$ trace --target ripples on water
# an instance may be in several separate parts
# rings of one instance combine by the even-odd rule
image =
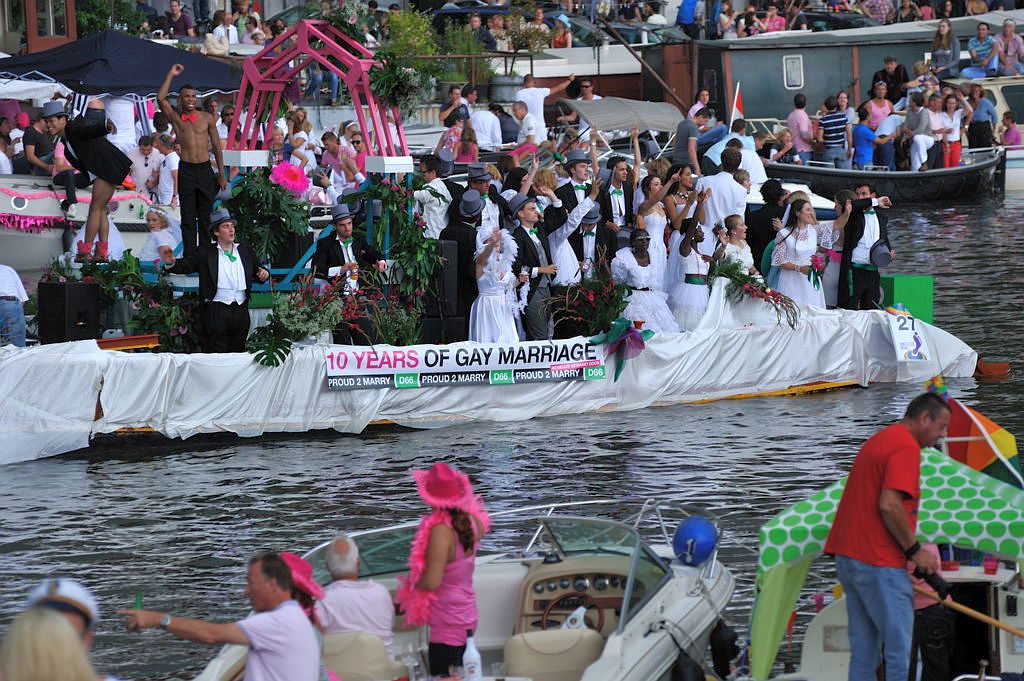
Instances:
[[[159,443],[129,441],[80,455],[0,467],[0,625],[5,626],[22,605],[27,591],[44,575],[75,575],[96,589],[104,614],[96,640],[96,667],[128,679],[192,678],[216,650],[154,632],[129,636],[110,612],[130,605],[141,590],[145,607],[192,617],[228,620],[245,616],[244,561],[257,549],[307,549],[342,529],[358,529],[417,518],[422,509],[407,471],[444,457],[469,473],[493,510],[538,503],[629,495],[670,496],[709,508],[725,521],[721,558],[734,571],[739,585],[728,618],[744,632],[751,599],[758,527],[773,514],[845,474],[859,444],[882,424],[897,420],[919,385],[879,385],[805,397],[753,399],[616,414],[589,415],[415,432],[373,432],[360,436],[312,435],[301,437]],[[894,212],[891,222],[900,271],[936,275],[936,323],[971,344],[986,358],[1016,361],[1019,321],[1015,299],[1022,280],[1018,240],[1024,212],[1024,197],[1010,197],[979,206]],[[953,392],[1011,430],[1024,434],[1020,379],[998,383],[952,382]],[[805,593],[828,590],[835,581],[829,561],[817,561]]]

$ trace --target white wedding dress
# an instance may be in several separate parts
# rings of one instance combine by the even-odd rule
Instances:
[[[469,326],[469,340],[484,343],[515,343],[521,341],[517,320],[526,303],[529,287],[527,282],[517,291],[516,287],[518,280],[512,271],[512,264],[517,252],[517,245],[508,230],[502,230],[502,244],[500,249],[493,251],[481,275],[477,280],[478,296],[471,306]],[[483,251],[481,246],[476,255]]]
[[[654,251],[654,255],[650,256],[650,264],[646,266],[639,265],[630,247],[619,249],[612,263],[612,277],[617,282],[626,283],[631,289],[627,306],[621,315],[627,319],[644,321],[643,328],[659,332],[679,332],[679,327],[666,302],[667,295],[660,289],[664,282],[665,259],[658,256],[659,249],[648,249]]]

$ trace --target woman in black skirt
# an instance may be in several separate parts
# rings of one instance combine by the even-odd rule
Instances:
[[[130,171],[131,163],[130,159],[106,139],[106,118],[103,105],[98,101],[91,102],[85,115],[69,121],[62,102],[50,101],[44,104],[43,118],[49,133],[60,137],[64,140],[66,158],[72,166],[92,180],[93,188],[86,224],[85,240],[77,244],[77,255],[83,259],[92,255],[92,244],[99,233],[99,241],[96,246],[95,255],[97,259],[106,260],[108,253],[108,235],[109,225],[104,211],[114,193],[115,186],[121,184]]]

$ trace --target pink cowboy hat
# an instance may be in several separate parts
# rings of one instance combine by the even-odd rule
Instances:
[[[313,577],[313,569],[310,563],[296,554],[288,552],[281,552],[280,556],[288,566],[291,572],[293,583],[295,587],[317,600],[322,600],[325,594],[322,588]]]
[[[412,470],[412,475],[417,485],[419,495],[428,505],[438,508],[463,508],[472,497],[472,487],[468,477],[445,463],[436,463],[428,470]]]

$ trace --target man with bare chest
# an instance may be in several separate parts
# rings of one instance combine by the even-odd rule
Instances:
[[[224,168],[221,146],[215,118],[209,114],[196,108],[197,98],[195,89],[189,85],[182,85],[179,90],[177,111],[172,107],[168,99],[171,81],[185,70],[181,64],[174,64],[168,72],[158,94],[158,101],[163,112],[169,120],[181,149],[178,173],[178,187],[184,255],[188,257],[196,252],[198,247],[197,236],[209,234],[210,216],[218,184],[222,190],[228,186],[224,173],[215,176],[209,158],[211,148],[218,168]]]

